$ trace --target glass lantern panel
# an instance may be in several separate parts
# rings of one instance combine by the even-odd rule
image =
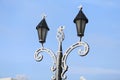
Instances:
[[[81,29],[82,31],[81,27],[82,23],[81,24],[81,20],[77,20],[76,23],[77,35],[79,36],[82,34]]]
[[[38,31],[39,42],[44,43],[46,39],[47,31],[47,29],[45,28],[39,28]]]
[[[86,20],[77,20],[76,23],[77,31],[77,35],[80,36],[84,36],[84,31],[86,22],[84,21]]]
[[[82,32],[84,36],[84,34],[86,22],[85,20],[81,20],[82,24]]]

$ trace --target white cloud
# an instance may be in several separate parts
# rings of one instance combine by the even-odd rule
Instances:
[[[14,79],[19,80],[28,80],[28,77],[25,75],[16,75],[16,78]]]
[[[87,80],[82,76],[81,75],[80,80]]]

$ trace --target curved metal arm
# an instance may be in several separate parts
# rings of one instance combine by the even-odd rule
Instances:
[[[45,52],[49,54],[53,60],[53,66],[51,67],[51,71],[52,71],[54,75],[53,74],[52,80],[55,80],[55,75],[54,71],[56,70],[56,62],[57,58],[56,60],[56,55],[49,49],[42,47],[43,48],[39,48],[39,49],[35,51],[34,57],[37,62],[41,61],[43,59],[43,55],[39,53]]]
[[[79,47],[84,47],[84,49],[80,49],[78,52],[80,56],[86,56],[89,51],[89,47],[87,43],[83,42],[78,42],[74,44],[67,49],[67,50],[64,54],[62,58],[62,66],[63,70],[61,75],[63,79],[66,79],[67,77],[68,76],[64,75],[68,68],[67,63],[66,65],[67,58],[71,51],[76,48]]]

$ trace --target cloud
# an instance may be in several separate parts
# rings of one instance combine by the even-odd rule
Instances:
[[[87,80],[82,76],[81,75],[80,80]]]
[[[80,73],[84,74],[95,75],[120,75],[120,70],[110,69],[104,68],[100,68],[92,67],[94,68],[87,67],[77,68],[79,67],[74,67],[70,69],[70,73],[75,74],[82,74]]]
[[[16,78],[14,79],[19,80],[29,80],[27,76],[25,75],[16,75]]]

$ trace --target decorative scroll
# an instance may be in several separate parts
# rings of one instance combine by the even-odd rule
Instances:
[[[80,49],[78,53],[79,53],[80,56],[86,56],[89,51],[89,47],[87,43],[83,42],[78,42],[69,47],[65,53],[62,58],[62,66],[63,70],[61,76],[64,80],[68,77],[65,75],[66,70],[67,72],[68,67],[66,63],[68,55],[69,55],[72,50],[78,47],[84,47],[84,49]]]
[[[73,50],[78,47],[80,47],[79,51],[78,49],[78,54],[81,56],[86,56],[87,55],[89,51],[89,47],[87,43],[79,41],[79,42],[76,43],[69,47],[63,55],[62,58],[62,64],[61,62],[62,71],[61,76],[62,80],[66,80],[67,76],[65,74],[68,69],[68,67],[66,63],[67,61],[68,56],[72,50]],[[35,60],[39,62],[40,61],[43,59],[43,55],[40,53],[44,52],[48,53],[51,57],[53,60],[53,67],[52,65],[51,70],[53,73],[52,80],[58,80],[57,77],[59,76],[56,75],[57,69],[57,64],[60,62],[57,62],[57,58],[59,58],[59,54],[57,57],[50,49],[44,48],[43,45],[41,49],[40,47],[37,51],[36,49],[34,56]],[[62,47],[62,44],[61,46],[63,39],[64,41],[65,36],[63,30],[64,30],[64,26],[60,26],[58,29],[57,34],[57,36],[56,36],[58,40],[59,44],[59,51]]]
[[[44,47],[40,48],[39,49],[35,51],[34,57],[37,62],[41,61],[43,59],[43,55],[39,53],[45,52],[49,54],[53,60],[53,67],[52,65],[51,70],[53,73],[52,80],[55,80],[55,76],[56,64],[56,56],[50,49],[42,48]]]
[[[58,29],[57,36],[57,40],[58,38],[59,43],[63,41],[65,37],[63,30],[64,30],[64,26],[60,26]]]

